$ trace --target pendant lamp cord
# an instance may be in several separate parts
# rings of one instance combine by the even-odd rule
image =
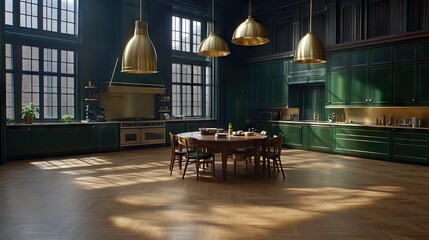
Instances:
[[[142,21],[142,4],[143,0],[140,0],[140,21]]]
[[[313,32],[312,31],[312,0],[310,0],[310,9],[309,24],[309,33]]]
[[[249,6],[248,13],[248,17],[251,17],[251,11],[252,9],[251,0],[249,0]]]
[[[214,26],[214,0],[212,0],[212,17],[211,30],[214,34],[215,31]]]

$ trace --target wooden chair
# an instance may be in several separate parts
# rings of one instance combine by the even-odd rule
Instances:
[[[275,135],[272,137],[268,138],[265,148],[262,152],[261,154],[263,158],[263,163],[265,166],[265,160],[267,160],[268,170],[268,174],[271,178],[270,161],[274,162],[273,163],[273,168],[277,168],[278,172],[280,169],[285,180],[285,176],[281,160],[281,154],[283,138],[283,134],[277,134],[279,135]]]
[[[250,164],[252,155],[252,150],[247,148],[239,148],[234,150],[233,150],[230,155],[231,159],[233,160],[234,166],[234,176],[236,175],[238,167],[240,162],[245,162],[246,166],[246,171],[248,171],[248,165]]]
[[[203,171],[207,165],[210,164],[213,172],[213,176],[215,176],[215,156],[214,154],[210,152],[204,151],[199,147],[199,142],[197,139],[193,138],[184,138],[180,137],[179,136],[178,141],[180,145],[186,146],[186,160],[185,167],[183,173],[182,179],[184,179],[186,172],[189,163],[195,163],[197,176],[197,182],[199,179],[199,171],[201,164],[203,167]]]
[[[171,155],[170,165],[169,169],[170,171],[170,175],[172,175],[172,172],[174,167],[174,163],[178,161],[179,169],[182,169],[182,160],[184,156],[185,158],[186,153],[186,149],[184,145],[182,150],[181,148],[176,146],[178,141],[178,137],[170,132],[169,133],[170,137]]]

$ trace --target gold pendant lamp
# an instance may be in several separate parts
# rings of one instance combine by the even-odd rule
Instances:
[[[309,31],[299,42],[295,51],[294,58],[294,63],[326,63],[326,55],[324,45],[322,41],[315,35],[311,33],[312,17],[312,0],[310,0],[310,4],[309,27]]]
[[[209,36],[202,41],[199,46],[197,54],[201,56],[210,57],[221,57],[226,56],[230,54],[230,52],[229,48],[227,44],[221,37],[217,36],[214,32],[214,0],[212,0],[212,22],[210,25],[210,32]]]
[[[235,30],[232,37],[232,43],[242,46],[257,46],[265,44],[269,42],[268,34],[264,27],[259,23],[254,20],[251,16],[251,1],[249,0],[248,17],[245,21],[238,26]]]
[[[152,42],[149,37],[147,23],[142,20],[142,0],[140,0],[140,20],[135,21],[135,26],[134,35],[129,41],[126,46],[123,53],[122,60],[122,68],[121,72],[136,74],[148,74],[157,73],[157,56],[155,48]]]

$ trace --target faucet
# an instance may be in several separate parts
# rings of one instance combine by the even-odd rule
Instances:
[[[336,122],[337,120],[336,113],[334,112],[332,112],[331,115],[332,116],[328,118],[328,121],[331,122]]]

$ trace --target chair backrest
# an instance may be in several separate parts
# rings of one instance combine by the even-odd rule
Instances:
[[[174,154],[176,146],[176,144],[178,137],[170,132],[169,131],[170,139],[171,153]]]
[[[187,140],[188,148],[193,149],[198,151],[199,149],[199,144],[198,139],[190,137],[188,137]]]
[[[274,136],[269,138],[268,140],[269,144],[268,145],[269,151],[271,151],[275,153],[276,155],[280,156],[282,148],[283,136],[284,135],[280,133],[280,134]]]

